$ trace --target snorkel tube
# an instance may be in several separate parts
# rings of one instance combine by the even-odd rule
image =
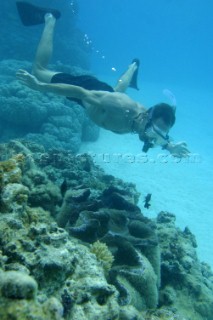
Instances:
[[[168,89],[164,89],[163,92],[163,94],[167,97],[170,102],[172,107],[176,110],[177,105],[177,101],[175,95]]]
[[[154,143],[150,142],[148,139],[144,141],[144,146],[143,144],[142,152],[147,153],[149,149],[154,147]]]

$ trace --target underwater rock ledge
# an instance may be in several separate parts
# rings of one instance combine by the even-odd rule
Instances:
[[[0,146],[0,320],[16,319],[21,320],[30,319],[105,320],[155,320],[159,319],[200,320],[213,320],[213,273],[208,265],[198,260],[196,250],[196,239],[187,227],[182,231],[175,226],[175,215],[167,212],[158,213],[157,219],[150,219],[144,216],[137,204],[140,195],[132,183],[128,183],[107,174],[92,162],[91,157],[86,154],[78,156],[65,151],[50,150],[46,153],[43,147],[34,143],[15,140]]]

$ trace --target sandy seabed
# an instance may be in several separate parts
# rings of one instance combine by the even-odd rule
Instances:
[[[84,143],[80,151],[90,153],[96,163],[102,167],[106,172],[126,181],[135,183],[138,190],[141,194],[139,205],[146,216],[153,218],[161,211],[168,211],[174,213],[177,218],[177,226],[183,229],[187,226],[195,234],[198,245],[198,256],[200,260],[209,263],[213,269],[213,252],[212,248],[213,238],[213,214],[212,210],[213,170],[212,164],[213,156],[213,127],[211,122],[212,116],[211,106],[213,103],[213,95],[196,89],[190,90],[178,87],[168,88],[174,92],[177,100],[177,120],[174,128],[172,129],[171,134],[175,141],[187,141],[191,154],[189,158],[180,161],[172,157],[166,152],[158,148],[151,150],[146,154],[141,152],[142,144],[135,134],[120,135],[101,129],[99,141],[92,143]],[[128,94],[138,101],[142,101],[145,106],[149,107],[159,102],[169,102],[162,94],[162,89],[169,87],[165,85],[143,84],[143,91],[139,92],[134,92],[129,90]],[[145,209],[143,201],[148,192],[152,194],[151,205],[150,209]]]

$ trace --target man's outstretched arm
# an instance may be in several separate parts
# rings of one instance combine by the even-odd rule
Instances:
[[[70,85],[68,84],[60,84],[62,83],[57,84],[45,83],[41,82],[34,76],[29,73],[25,70],[20,69],[16,74],[17,79],[23,84],[34,90],[44,92],[50,92],[59,95],[73,98],[77,98],[83,100],[87,99],[88,92],[89,91],[82,88],[82,87]]]

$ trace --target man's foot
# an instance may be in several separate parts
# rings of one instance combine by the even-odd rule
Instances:
[[[56,18],[51,14],[53,13],[46,13],[44,17],[45,23],[45,24],[51,21],[54,22],[56,21]]]
[[[137,90],[139,90],[137,83],[138,73],[140,62],[140,60],[136,58],[132,60],[132,65],[131,63],[130,68],[134,69],[133,70],[133,74],[131,80],[129,84],[129,87],[131,87]]]
[[[137,66],[138,68],[140,64],[140,60],[137,58],[136,58],[132,60],[132,63],[135,63]]]

